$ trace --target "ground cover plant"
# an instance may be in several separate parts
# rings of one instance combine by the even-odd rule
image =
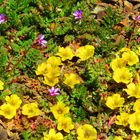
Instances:
[[[139,0],[129,1],[125,0],[111,0],[54,0],[0,0],[0,140],[94,140],[140,140],[140,65],[139,61],[140,53],[140,9]]]

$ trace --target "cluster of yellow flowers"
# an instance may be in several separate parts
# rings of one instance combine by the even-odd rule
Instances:
[[[80,58],[80,61],[84,61],[88,59],[94,55],[94,47],[90,45],[86,45],[79,48],[74,52],[71,47],[67,46],[66,48],[60,47],[59,48],[58,53],[56,55],[58,56],[50,56],[47,61],[40,64],[38,66],[36,70],[36,75],[43,75],[44,77],[44,84],[51,86],[55,86],[59,81],[59,76],[61,75],[60,66],[63,65],[63,61],[70,60],[75,56]],[[65,84],[72,88],[74,88],[75,85],[80,83],[80,78],[79,80],[78,75],[72,72],[70,73],[65,73],[64,76],[65,78],[63,82]]]
[[[78,137],[76,138],[79,140],[97,140],[97,132],[95,128],[91,125],[87,124],[85,124],[83,125],[78,127],[77,132]],[[58,132],[57,134],[55,129],[50,129],[48,134],[46,133],[44,133],[44,140],[63,140],[64,138],[62,134],[63,133]]]
[[[121,50],[122,53],[123,51],[121,59],[120,57],[115,58],[111,63],[110,65],[113,71],[114,71],[113,74],[113,79],[118,83],[122,82],[123,83],[128,84],[132,79],[131,80],[132,76],[132,75],[129,70],[126,66],[128,65],[131,66],[139,62],[139,59],[136,53],[128,49],[123,50],[125,49]]]
[[[60,131],[60,130],[64,130],[65,132],[70,133],[70,130],[74,129],[74,124],[73,126],[72,120],[69,116],[68,118],[69,112],[69,107],[67,106],[62,102],[58,102],[58,103],[50,108],[50,109],[53,114],[55,119],[57,119],[57,124],[58,122],[57,129]],[[97,132],[96,130],[93,126],[88,124],[84,124],[84,125],[78,127],[77,130],[77,135],[78,135],[77,139],[80,140],[96,140],[97,138]],[[63,140],[63,136],[59,131],[57,134],[55,129],[50,129],[48,134],[46,133],[44,133],[44,140],[53,140],[51,139],[56,140],[56,139],[59,140]]]
[[[94,55],[94,47],[91,45],[87,45],[83,46],[79,48],[74,52],[69,46],[65,48],[61,47],[59,48],[58,55],[59,56],[62,58],[62,61],[69,60],[71,60],[74,56],[79,57],[81,61],[84,61],[88,59]]]
[[[71,131],[74,127],[73,122],[72,124],[72,120],[69,116],[68,118],[69,112],[69,107],[68,107],[62,102],[58,102],[58,103],[50,108],[50,109],[58,123],[57,128],[59,130],[63,130],[68,133],[70,133],[70,129]]]
[[[38,66],[37,71],[36,69],[36,74],[39,75],[43,75],[44,77],[44,84],[46,84],[50,86],[53,86],[59,82],[58,77],[59,75],[60,77],[60,69],[59,65],[61,65],[61,59],[58,57],[52,56],[50,57],[49,57],[47,61],[42,63],[39,65]]]
[[[138,111],[137,111],[131,114],[129,114],[125,112],[119,113],[121,114],[117,116],[116,119],[115,123],[118,125],[124,125],[122,126],[127,127],[129,123],[129,127],[132,131],[133,130],[137,132],[140,132],[140,112]]]
[[[134,104],[133,109],[134,113],[130,114],[124,111],[125,112],[120,112],[120,116],[119,114],[116,118],[115,124],[116,123],[117,125],[121,125],[125,127],[129,126],[130,129],[136,131],[136,132],[140,132],[140,105],[139,107],[140,101],[140,83],[138,82],[133,83],[132,75],[129,70],[129,66],[130,67],[138,63],[139,61],[139,59],[136,53],[127,48],[128,49],[124,48],[126,49],[122,49],[119,53],[121,52],[122,54],[122,58],[118,57],[112,61],[110,65],[113,71],[113,78],[117,83],[121,83],[121,82],[126,84],[127,88],[122,90],[125,91],[128,95],[129,97],[133,97],[138,98]],[[107,97],[106,104],[108,107],[112,109],[112,110],[122,106],[123,105],[125,101],[123,97],[121,97],[119,93],[116,93],[111,96]]]
[[[11,96],[6,96],[5,101],[6,99],[6,103],[4,103],[4,104],[0,106],[0,115],[1,115],[8,119],[12,119],[16,114],[16,110],[19,109],[20,105],[21,105],[22,101],[16,94],[12,94]],[[40,111],[38,108],[36,103],[27,103],[29,104],[24,104],[22,107],[22,113],[23,115],[27,115],[28,117],[28,118],[40,115],[41,112]]]
[[[0,106],[0,115],[1,115],[8,119],[12,119],[16,114],[16,111],[20,106],[22,102],[21,99],[15,94],[10,95],[12,96],[6,96],[5,101],[6,99],[6,103],[4,103],[4,104]]]
[[[22,100],[15,94],[10,95],[12,96],[6,96],[5,101],[6,99],[6,103],[4,103],[4,104],[0,106],[0,115],[1,115],[8,119],[12,119],[16,114],[16,111],[20,106],[22,102]],[[22,113],[23,115],[27,115],[28,117],[28,118],[40,115],[41,113],[41,112],[38,107],[36,103],[29,103],[22,106]],[[4,88],[4,84],[0,79],[0,90],[3,90]]]

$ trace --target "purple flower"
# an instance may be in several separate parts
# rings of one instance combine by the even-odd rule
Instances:
[[[59,88],[55,88],[53,86],[50,90],[49,88],[48,90],[50,94],[50,96],[55,96],[61,94],[59,92]]]
[[[47,41],[44,39],[44,35],[38,35],[38,39],[37,40],[39,45],[40,43],[43,47],[47,47],[46,46]]]
[[[0,24],[6,21],[6,17],[5,14],[0,14]]]
[[[73,13],[73,17],[74,16],[76,20],[82,19],[82,10],[77,10]]]
[[[136,18],[136,20],[140,20],[140,16],[139,14]]]

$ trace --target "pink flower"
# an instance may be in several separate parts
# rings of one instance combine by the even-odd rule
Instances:
[[[82,19],[82,10],[77,10],[73,13],[73,17],[74,16],[76,20]]]
[[[55,88],[53,86],[50,90],[49,88],[48,90],[50,94],[50,96],[55,96],[61,94],[59,92],[59,88]]]
[[[38,41],[37,39],[38,43],[38,44],[43,45],[41,46],[46,47],[46,45],[47,41],[44,39],[44,35],[38,35]]]
[[[5,14],[0,14],[0,24],[6,21],[6,17]]]
[[[140,20],[140,16],[139,14],[136,18],[136,20]]]

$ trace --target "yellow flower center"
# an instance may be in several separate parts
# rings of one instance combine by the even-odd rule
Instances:
[[[91,135],[91,131],[89,130],[85,130],[84,136],[85,138],[89,138]]]
[[[127,60],[128,64],[130,62],[133,62],[134,58],[130,55]]]
[[[62,52],[62,56],[64,57],[68,57],[68,55],[69,57],[68,52]]]
[[[16,101],[12,99],[10,103],[13,107],[14,106],[16,105]]]
[[[62,114],[63,112],[64,111],[60,108],[57,110],[58,114]]]
[[[115,100],[114,103],[114,107],[118,106],[118,101]]]
[[[127,120],[122,120],[122,122],[125,126],[128,122]]]
[[[121,74],[120,78],[123,80],[127,79],[127,76],[123,74]]]
[[[30,113],[34,113],[34,110],[33,109],[29,109],[28,112]]]
[[[56,137],[52,136],[48,139],[51,140],[56,140]]]
[[[67,123],[64,122],[63,124],[62,122],[62,126],[65,130],[68,126],[67,127]]]
[[[4,110],[4,113],[8,115],[11,114],[11,110],[8,108]]]

